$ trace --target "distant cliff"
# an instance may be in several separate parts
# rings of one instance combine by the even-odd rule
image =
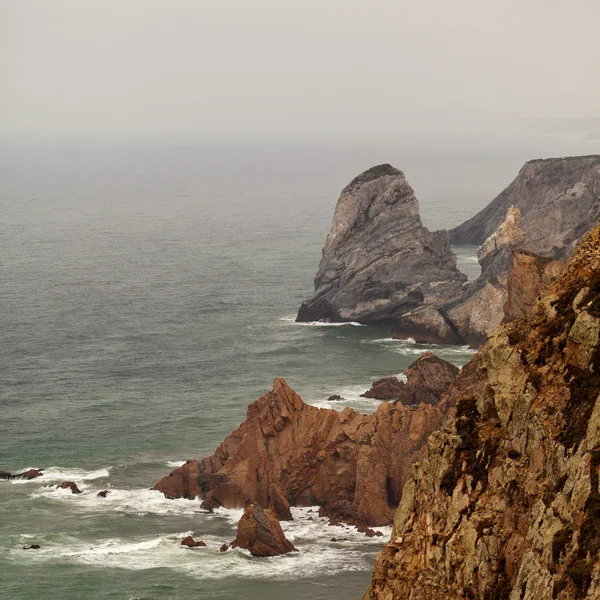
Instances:
[[[430,436],[425,459],[415,464],[403,491],[390,542],[378,556],[371,584],[363,600],[451,600],[462,598],[489,600],[590,600],[600,598],[600,224],[585,238],[567,268],[525,316],[495,330],[477,356],[474,385],[464,386],[457,382],[456,406],[443,429]]]
[[[336,206],[332,225],[324,246],[322,259],[315,280],[315,296],[303,303],[298,313],[297,321],[327,320],[393,324],[398,316],[424,304],[436,304],[458,294],[466,277],[458,271],[455,257],[451,250],[448,235],[445,231],[431,232],[421,224],[418,202],[403,173],[390,165],[386,164],[369,169],[354,179],[342,192]]]
[[[509,207],[514,206],[519,209],[521,216],[521,225],[526,237],[528,249],[537,254],[554,258],[562,258],[568,255],[583,236],[600,219],[600,155],[532,160],[524,165],[515,180],[478,214],[450,231],[451,242],[455,245],[480,245],[495,232],[505,219]]]

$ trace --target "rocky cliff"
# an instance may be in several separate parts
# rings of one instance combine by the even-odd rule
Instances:
[[[490,600],[600,599],[600,224],[586,237],[567,268],[525,316],[496,329],[469,368],[474,373],[466,386],[457,380],[454,399],[456,404],[444,428],[430,436],[425,457],[415,464],[396,513],[391,540],[378,557],[372,580],[363,600],[453,600],[457,597]]]
[[[203,497],[205,508],[224,507],[244,507],[248,501],[272,510],[281,518],[291,518],[288,506],[323,506],[321,513],[334,519],[365,526],[376,526],[390,524],[403,487],[413,462],[422,456],[426,439],[430,433],[441,425],[452,401],[448,400],[434,406],[422,403],[416,409],[400,404],[382,403],[373,414],[363,415],[347,407],[341,412],[309,406],[281,379],[276,379],[272,390],[248,406],[247,420],[219,446],[213,455],[200,461],[191,460],[157,483],[155,487],[169,497]]]
[[[303,303],[297,316],[298,321],[328,320],[333,321],[357,321],[363,323],[393,323],[398,316],[424,304],[436,304],[458,294],[466,277],[457,270],[455,257],[450,248],[448,235],[445,231],[431,232],[421,224],[417,198],[402,172],[387,164],[371,168],[357,177],[343,190],[337,203],[331,228],[326,240],[321,261],[315,280],[315,296]]]
[[[600,156],[592,156],[529,161],[521,170],[514,182],[480,213],[450,233],[454,244],[481,244],[477,255],[482,269],[478,279],[465,285],[455,297],[448,297],[447,302],[432,306],[417,307],[401,316],[393,328],[393,336],[400,338],[412,337],[418,341],[438,343],[467,343],[475,347],[485,342],[488,333],[501,323],[505,317],[511,318],[512,307],[520,314],[520,309],[509,300],[509,278],[515,291],[517,283],[524,283],[534,300],[542,286],[550,281],[556,273],[556,265],[547,265],[550,260],[562,260],[570,254],[575,246],[600,217]],[[527,280],[517,280],[524,275],[525,255],[531,256],[529,262],[545,269],[537,278],[530,269]]]
[[[527,249],[537,254],[554,258],[561,258],[567,256],[586,232],[600,219],[600,155],[587,156],[545,159],[529,161],[523,166],[515,180],[485,208],[469,220],[450,231],[451,240],[454,245],[480,245],[495,232],[504,220],[510,205],[518,208],[522,217],[521,224],[527,240]]]

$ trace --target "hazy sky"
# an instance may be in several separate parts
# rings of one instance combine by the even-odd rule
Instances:
[[[132,137],[148,136],[202,139],[314,137],[323,134],[357,138],[395,135],[424,128],[492,128],[508,117],[600,118],[600,0],[364,0],[0,0],[0,135],[7,138]]]

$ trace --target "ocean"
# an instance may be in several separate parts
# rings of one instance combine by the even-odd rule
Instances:
[[[453,227],[474,214],[510,183],[525,160],[542,156],[597,153],[599,142],[543,135],[475,144],[457,140],[365,144],[86,144],[6,144],[0,151],[0,368],[0,469],[16,472],[32,467],[45,468],[45,476],[30,482],[0,482],[0,597],[10,599],[239,599],[358,599],[368,584],[375,556],[386,538],[368,538],[352,530],[328,527],[308,508],[294,509],[294,521],[282,525],[300,552],[276,558],[257,559],[238,549],[220,554],[218,546],[233,539],[240,510],[222,510],[206,515],[197,501],[168,500],[148,488],[185,459],[206,456],[245,419],[246,406],[269,389],[275,377],[284,377],[306,402],[325,407],[351,406],[363,412],[373,412],[378,402],[359,397],[377,377],[398,374],[428,348],[461,366],[474,354],[467,347],[432,347],[391,339],[388,328],[294,323],[301,300],[308,299],[339,191],[357,174],[376,164],[388,161],[405,172],[420,201],[422,221],[432,229]],[[476,248],[458,248],[459,267],[472,278],[477,276]],[[178,544],[189,533],[208,547],[191,551]],[[79,496],[55,486],[65,480],[73,480],[84,492]],[[325,400],[334,393],[347,399],[340,404]],[[21,549],[32,542],[42,545],[39,551]],[[95,497],[103,488],[112,491],[105,499]],[[349,541],[330,542],[341,535]]]

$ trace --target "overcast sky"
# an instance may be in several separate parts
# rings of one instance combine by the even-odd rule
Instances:
[[[6,138],[155,137],[203,139],[315,137],[322,133],[356,138],[395,135],[420,129],[453,128],[492,128],[508,117],[600,118],[600,0],[363,0],[0,0],[0,135]]]

